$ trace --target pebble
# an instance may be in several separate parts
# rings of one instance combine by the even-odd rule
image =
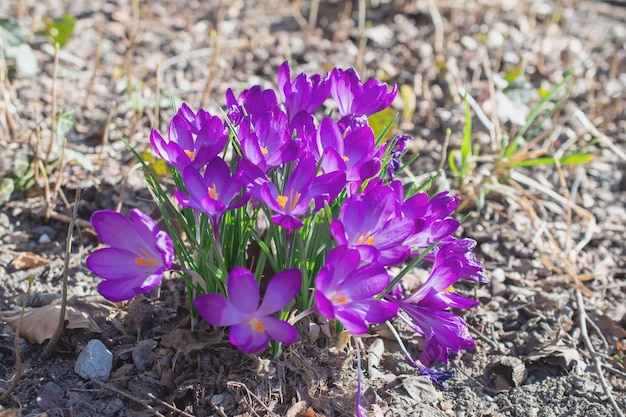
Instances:
[[[84,379],[99,379],[104,380],[108,379],[112,367],[113,355],[99,339],[92,339],[83,350],[80,354],[75,364],[74,371]]]

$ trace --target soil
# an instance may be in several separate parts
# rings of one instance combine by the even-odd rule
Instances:
[[[441,390],[407,363],[386,328],[375,328],[364,341],[365,371],[363,402],[368,416],[590,416],[619,416],[626,408],[625,328],[626,244],[626,9],[621,2],[488,0],[478,1],[320,1],[317,19],[310,25],[311,2],[294,0],[187,2],[159,0],[57,1],[7,0],[0,7],[0,16],[14,19],[29,35],[26,39],[40,62],[35,77],[23,77],[12,59],[3,63],[0,107],[0,178],[26,178],[21,168],[45,157],[53,129],[65,119],[50,117],[72,111],[75,119],[66,136],[69,153],[63,166],[54,166],[47,181],[40,175],[35,184],[16,188],[0,213],[0,310],[19,312],[25,300],[28,309],[59,304],[69,221],[77,188],[82,190],[69,264],[69,304],[77,314],[49,357],[41,358],[47,342],[18,341],[24,371],[11,395],[1,402],[0,415],[51,416],[354,416],[356,362],[354,347],[332,336],[312,332],[324,322],[300,323],[301,338],[274,361],[269,354],[248,358],[230,345],[222,333],[204,327],[192,333],[184,284],[174,277],[165,280],[160,292],[130,303],[110,304],[94,291],[98,281],[84,266],[84,257],[99,244],[86,222],[93,210],[139,207],[150,213],[154,208],[139,172],[121,137],[141,152],[149,148],[149,128],[156,125],[165,133],[174,101],[220,114],[227,87],[237,92],[254,84],[274,86],[278,65],[289,59],[293,72],[323,73],[334,66],[356,66],[363,78],[375,77],[404,87],[416,103],[401,118],[401,129],[412,135],[411,152],[420,152],[410,171],[422,180],[437,170],[446,153],[460,148],[465,120],[464,90],[475,99],[472,141],[481,158],[463,182],[448,168],[434,185],[451,188],[464,202],[457,217],[468,215],[460,234],[478,240],[477,252],[492,280],[487,286],[459,285],[456,290],[481,302],[464,316],[476,341],[476,349],[462,353],[447,366],[457,375]],[[594,156],[587,164],[548,164],[505,171],[495,164],[493,137],[511,139],[520,127],[510,122],[524,110],[509,104],[494,105],[496,75],[503,79],[519,70],[526,78],[531,110],[539,104],[539,92],[555,87],[572,70],[575,75],[556,98],[564,97],[557,110],[543,121],[516,156],[523,161],[539,151],[546,156],[581,152]],[[105,381],[85,381],[73,371],[78,354],[92,338],[100,338],[114,354],[112,375]],[[9,389],[18,365],[14,331],[0,320],[0,394]],[[77,20],[73,35],[59,52],[57,66],[49,39],[35,32],[66,11]],[[494,124],[495,137],[475,113],[479,107]],[[365,30],[358,27],[360,3],[367,4]],[[420,351],[420,340],[411,338],[406,347],[416,357]],[[60,149],[53,141],[48,161],[59,159]],[[403,99],[393,104],[402,111]]]

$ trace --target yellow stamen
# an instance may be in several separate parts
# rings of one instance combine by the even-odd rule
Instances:
[[[454,292],[454,289],[452,285],[450,286],[442,291],[442,292],[446,292],[451,293],[449,292]]]
[[[139,257],[135,258],[135,262],[137,266],[157,266],[158,262],[150,255],[148,253],[144,248],[140,248],[139,251],[145,257]]]
[[[210,197],[214,200],[218,200],[219,195],[216,189],[216,186],[214,182],[211,188],[210,186],[208,189],[208,193]]]
[[[294,197],[293,190],[290,193],[289,197],[281,194],[275,199],[283,211],[290,212],[294,210],[300,199],[302,194],[297,192]],[[290,204],[287,206],[287,202]]]
[[[288,198],[287,197],[283,195],[279,195],[276,199],[277,203],[278,203],[282,210],[285,210],[285,206],[288,200]]]
[[[347,161],[348,163],[349,159],[347,156],[343,155],[342,158],[346,163]]]
[[[337,291],[335,292],[334,292],[330,299],[333,304],[347,304],[348,300],[346,296]]]
[[[250,319],[249,323],[251,327],[254,331],[261,332],[265,330],[265,328],[259,319],[253,318],[251,319]]]
[[[360,236],[357,241],[357,245],[361,245],[364,244],[368,245],[372,245],[375,243],[375,239],[371,236],[371,232],[368,231],[368,232]]]
[[[191,161],[194,161],[195,155],[195,151],[191,150],[184,150],[185,154],[188,156]]]
[[[263,155],[267,155],[268,154],[268,150],[267,147],[262,147],[260,148]]]

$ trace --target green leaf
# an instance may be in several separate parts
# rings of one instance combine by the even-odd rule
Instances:
[[[67,42],[72,35],[74,31],[75,23],[76,21],[74,17],[67,13],[64,13],[62,16],[47,24],[44,30],[44,34],[52,39],[52,44],[59,44],[59,47],[63,47]]]
[[[472,156],[471,138],[472,126],[472,119],[469,102],[465,96],[465,121],[464,132],[460,150],[461,150],[461,169],[463,170],[468,162],[469,157]]]
[[[15,188],[13,179],[9,178],[2,178],[0,181],[0,205],[5,203],[9,201],[12,194]]]
[[[593,158],[593,154],[573,154],[562,157],[558,161],[563,165],[570,165],[585,164],[590,162]],[[541,157],[543,158],[538,158],[520,161],[510,164],[515,167],[529,167],[543,165],[551,165],[555,163],[555,157]]]

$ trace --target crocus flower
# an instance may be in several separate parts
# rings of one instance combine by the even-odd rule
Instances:
[[[236,98],[231,88],[226,91],[226,102],[228,109],[228,117],[234,125],[238,125],[242,121],[244,117],[249,116],[254,124],[258,119],[262,115],[273,107],[278,105],[277,97],[274,91],[269,89],[263,90],[259,84],[245,90]]]
[[[356,335],[366,333],[370,324],[384,322],[397,314],[397,306],[384,300],[373,298],[384,290],[390,280],[388,273],[383,267],[375,265],[359,266],[361,259],[358,251],[344,246],[338,246],[328,253],[325,264],[318,274],[315,280],[315,300],[319,312],[330,319],[336,319],[351,333]]]
[[[323,205],[324,200],[331,202],[341,191],[345,184],[345,174],[341,172],[334,172],[315,177],[316,164],[311,156],[300,161],[286,181],[282,192],[279,192],[275,185],[269,181],[265,181],[260,188],[260,198],[270,209],[277,213],[271,217],[273,222],[286,229],[296,229],[304,225],[298,217],[308,213],[312,200],[315,200],[315,210],[319,210]]]
[[[355,194],[348,198],[341,207],[339,219],[333,219],[330,226],[332,237],[341,245],[346,245],[359,251],[362,262],[375,263],[388,266],[400,263],[405,260],[409,253],[409,248],[401,243],[413,232],[413,221],[407,218],[402,217],[394,190],[386,186],[379,186],[375,187],[368,187],[363,194]]]
[[[260,291],[252,273],[243,267],[236,267],[230,273],[228,279],[228,299],[220,294],[206,294],[195,298],[193,302],[194,307],[207,322],[215,326],[226,327],[230,326],[230,342],[247,354],[258,354],[265,350],[271,338],[285,344],[290,344],[296,341],[298,336],[297,330],[291,325],[284,321],[270,315],[282,309],[293,299],[300,289],[301,281],[300,271],[296,269],[284,270],[275,275],[269,283],[264,298],[259,306]]]
[[[376,152],[374,133],[369,126],[349,130],[344,138],[337,124],[331,118],[324,118],[320,124],[316,138],[316,154],[320,155],[321,162],[320,167],[325,172],[341,171],[346,173],[346,177],[350,194],[354,193],[365,179],[372,177],[380,171],[381,161]]]
[[[389,92],[387,84],[373,79],[368,80],[364,85],[359,77],[357,72],[352,68],[345,70],[336,67],[331,73],[331,94],[338,106],[339,112],[343,119],[345,125],[346,119],[357,118],[363,116],[368,116],[378,112],[389,106],[394,99],[397,93],[397,87],[395,84]]]
[[[188,166],[192,166],[197,169],[201,168],[210,160],[219,154],[224,148],[228,139],[228,126],[217,116],[212,116],[201,108],[196,115],[185,103],[170,122],[166,141],[157,130],[152,129],[150,137],[151,145],[157,155],[179,171],[183,171]]]
[[[240,207],[247,201],[247,193],[235,201],[235,197],[242,191],[244,183],[241,172],[237,171],[232,175],[226,162],[217,157],[210,161],[206,168],[203,177],[194,167],[187,167],[183,172],[183,179],[189,195],[178,189],[174,190],[174,195],[182,206],[205,212],[209,217],[215,229],[219,227],[219,222],[224,212]]]
[[[159,230],[154,220],[136,208],[129,211],[129,218],[117,212],[108,210],[98,211],[92,215],[91,222],[101,241],[111,247],[99,249],[91,253],[86,260],[86,265],[95,275],[99,276],[105,280],[98,285],[98,291],[107,299],[117,302],[130,299],[139,294],[146,293],[155,288],[161,281],[163,272],[171,268],[174,252],[171,239],[166,232]]]
[[[244,156],[262,170],[266,172],[273,168],[295,160],[302,154],[306,144],[298,138],[292,138],[288,129],[286,114],[277,106],[273,106],[270,111],[263,113],[255,123],[251,117],[245,117],[241,122],[239,130],[239,138]]]
[[[460,225],[459,221],[449,217],[458,204],[460,198],[450,195],[448,191],[444,191],[429,199],[428,195],[424,193],[420,193],[413,196],[406,200],[402,205],[402,211],[405,217],[414,220],[415,230],[413,234],[406,239],[405,244],[410,246],[415,249],[425,248],[440,240],[450,238]]]
[[[287,113],[290,122],[301,111],[311,115],[328,97],[330,90],[329,74],[322,78],[318,73],[309,77],[306,73],[302,73],[296,76],[292,84],[291,79],[289,63],[286,61],[279,67],[277,75],[279,92]]]
[[[466,309],[474,306],[479,303],[459,295],[452,290],[452,285],[460,279],[467,264],[465,257],[459,255],[462,251],[464,243],[453,242],[444,246],[437,252],[430,276],[418,290],[403,300],[390,296],[386,297],[407,314],[412,321],[415,331],[426,339],[425,349],[420,356],[420,361],[429,367],[436,359],[446,364],[449,357],[462,349],[473,349],[475,345],[464,320],[446,309],[451,308]]]

